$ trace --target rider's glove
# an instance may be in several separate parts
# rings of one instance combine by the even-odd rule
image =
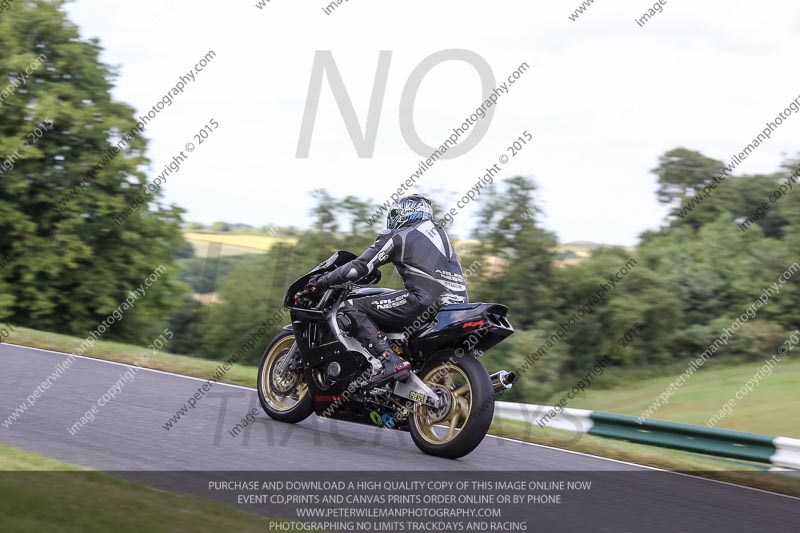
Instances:
[[[326,288],[324,281],[324,276],[320,275],[316,275],[311,277],[308,281],[304,289],[313,293],[315,293]]]

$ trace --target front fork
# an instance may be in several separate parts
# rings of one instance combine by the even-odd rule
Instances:
[[[280,377],[285,376],[287,371],[295,367],[295,360],[299,353],[297,346],[297,342],[295,341],[286,357],[281,362],[275,370]]]

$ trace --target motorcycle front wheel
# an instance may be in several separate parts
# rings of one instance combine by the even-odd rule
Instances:
[[[477,359],[469,355],[457,356],[450,354],[443,354],[430,359],[419,373],[419,377],[440,397],[441,405],[437,410],[427,406],[418,406],[409,420],[409,427],[412,438],[419,449],[428,454],[446,458],[455,459],[466,455],[475,449],[482,441],[487,433],[492,420],[494,408],[494,393],[489,374]]]
[[[284,375],[278,375],[277,370],[288,355],[295,342],[294,334],[289,331],[282,331],[270,343],[263,354],[258,371],[257,389],[260,402],[263,409],[273,419],[284,422],[295,423],[302,421],[312,414],[314,409],[312,399],[302,374],[288,370]]]

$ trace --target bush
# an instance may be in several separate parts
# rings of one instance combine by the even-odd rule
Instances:
[[[674,353],[684,355],[690,360],[711,349],[713,358],[731,363],[749,362],[763,359],[775,352],[785,336],[782,328],[778,325],[760,320],[752,320],[745,322],[736,330],[731,326],[737,318],[726,316],[714,320],[707,325],[696,325],[675,334]],[[726,328],[733,335],[726,333],[727,337],[726,343],[724,334]],[[717,348],[711,348],[716,342]]]

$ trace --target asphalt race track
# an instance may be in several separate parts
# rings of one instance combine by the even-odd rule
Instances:
[[[116,398],[99,410],[95,420],[73,435],[68,430],[126,371],[128,366],[78,357],[63,375],[12,425],[0,428],[0,443],[95,469],[120,472],[170,472],[271,471],[295,473],[329,471],[345,473],[395,471],[407,474],[430,472],[432,478],[473,471],[500,473],[538,472],[537,476],[566,476],[600,480],[600,487],[563,505],[537,508],[536,530],[635,531],[790,531],[800,522],[800,500],[793,498],[546,447],[488,437],[476,451],[459,461],[445,460],[421,454],[407,433],[313,418],[295,426],[274,422],[262,413],[254,390],[217,383],[185,416],[166,431],[164,424],[206,381],[146,369],[138,372],[133,381],[122,386]],[[8,417],[68,355],[54,352],[4,344],[0,346],[0,422]],[[256,421],[235,437],[228,433],[254,407],[259,409]]]

